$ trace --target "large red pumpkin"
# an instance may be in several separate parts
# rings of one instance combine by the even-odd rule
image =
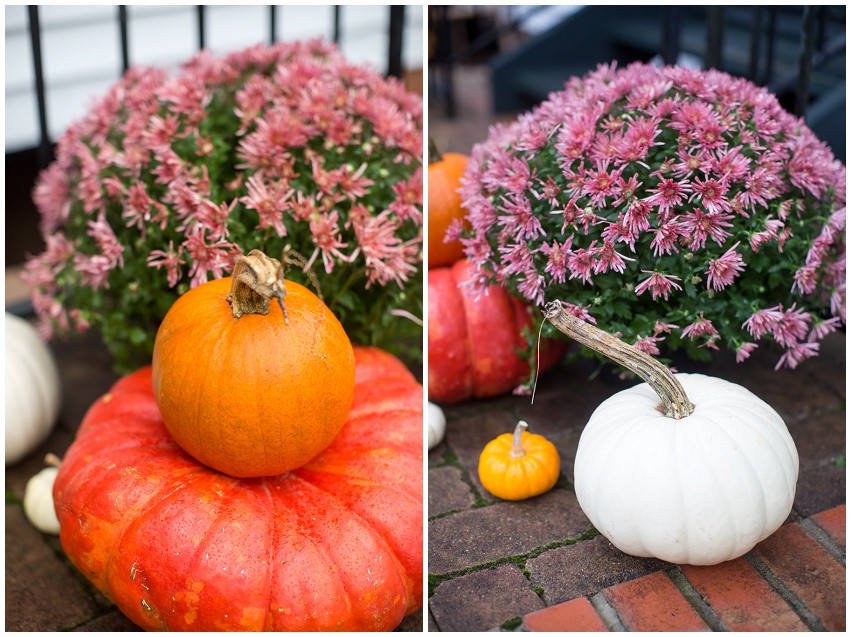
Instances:
[[[237,479],[210,469],[186,454],[168,434],[153,396],[150,367],[123,378],[90,408],[63,462],[53,490],[62,544],[71,562],[137,625],[148,630],[220,631],[231,630],[315,631],[391,630],[422,605],[422,387],[396,358],[375,348],[355,348],[356,375],[353,405],[342,431],[326,449],[301,468],[276,477]]]
[[[454,403],[473,398],[485,398],[507,393],[529,378],[530,369],[527,360],[517,353],[529,347],[522,333],[525,327],[532,328],[531,307],[499,286],[491,285],[486,295],[472,296],[460,286],[472,278],[473,266],[465,259],[449,267],[428,270],[428,400],[440,403]],[[568,347],[563,341],[542,341],[540,367],[542,372],[555,365]]]

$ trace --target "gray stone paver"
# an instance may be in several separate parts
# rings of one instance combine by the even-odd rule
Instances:
[[[428,508],[428,516],[433,517],[453,510],[464,510],[472,508],[475,499],[469,485],[462,478],[462,471],[455,466],[445,466],[429,470]]]
[[[793,513],[802,518],[824,511],[846,502],[847,493],[846,486],[846,469],[833,464],[817,468],[800,473],[796,491]]]
[[[593,539],[548,551],[526,562],[526,567],[530,574],[531,582],[544,588],[543,599],[549,606],[583,596],[591,595],[607,587],[664,569],[670,565],[660,560],[634,557],[627,555],[616,548],[603,536],[598,536]]]
[[[116,608],[114,608],[101,615],[75,628],[74,632],[137,632],[141,629],[133,623]]]
[[[485,631],[498,626],[507,621],[541,609],[544,605],[518,567],[513,565],[504,565],[496,568],[483,570],[453,579],[439,585],[429,601],[430,611],[440,631]]]
[[[73,627],[96,616],[102,611],[102,607],[94,597],[88,593],[72,571],[72,567],[53,551],[45,540],[27,521],[22,509],[18,504],[6,504],[5,571],[5,627],[7,631],[54,631]]]
[[[585,519],[572,492],[573,464],[579,437],[589,415],[603,399],[639,381],[626,381],[604,370],[595,380],[587,380],[595,364],[581,359],[563,363],[540,378],[533,406],[529,397],[510,396],[446,406],[447,424],[446,440],[429,456],[429,484],[443,458],[454,457],[482,497],[493,505],[450,513],[429,523],[429,573],[439,581],[431,601],[434,614],[436,591],[451,591],[460,598],[452,602],[463,623],[467,605],[482,606],[478,588],[467,584],[499,559],[519,555],[533,555],[515,562],[547,606],[599,592],[607,587],[671,567],[663,561],[630,557],[617,550],[602,535],[564,546],[547,547],[545,529],[564,529],[565,523],[553,522],[553,517],[577,515],[574,520]],[[744,386],[769,403],[784,417],[799,451],[801,466],[794,508],[788,521],[797,520],[846,502],[845,467],[837,465],[836,459],[845,456],[846,436],[845,387],[845,333],[835,333],[822,342],[822,354],[793,370],[773,370],[780,352],[760,348],[746,364],[736,364],[731,353],[719,352],[710,363],[674,360],[679,371],[714,375]],[[504,502],[482,490],[477,474],[478,455],[489,440],[512,429],[518,418],[527,419],[535,432],[543,434],[556,445],[562,460],[562,483],[551,493],[519,503]],[[499,609],[507,590],[516,585],[489,579],[493,609]],[[447,603],[442,601],[437,630],[453,630]],[[480,625],[475,630],[496,630],[505,619],[501,615],[488,626]],[[448,586],[461,579],[465,585]],[[521,536],[533,527],[538,531]]]
[[[556,488],[541,496],[518,502],[502,502],[470,511],[466,511],[430,521],[428,525],[428,567],[430,573],[443,574],[490,562],[503,557],[525,554],[535,548],[576,537],[588,530],[591,526],[572,492]]]

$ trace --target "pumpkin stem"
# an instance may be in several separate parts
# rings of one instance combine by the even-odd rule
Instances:
[[[52,453],[47,453],[44,459],[45,464],[53,467],[60,468],[62,462],[60,458]]]
[[[226,299],[231,305],[234,318],[239,318],[244,314],[269,314],[269,300],[276,299],[288,325],[288,319],[284,303],[286,291],[282,265],[279,261],[266,255],[262,251],[254,249],[246,256],[241,256],[236,259],[233,272],[231,290]]]
[[[684,418],[693,412],[695,406],[688,398],[683,387],[670,370],[649,355],[580,319],[567,312],[559,300],[544,305],[544,317],[558,329],[575,341],[590,348],[632,371],[646,382],[661,398],[666,416],[676,419]]]
[[[518,422],[513,433],[513,446],[509,455],[513,458],[519,458],[524,457],[526,453],[522,445],[522,437],[524,432],[528,427],[528,423],[522,420]]]
[[[442,155],[433,139],[428,135],[428,165],[434,164],[439,162],[443,159]]]

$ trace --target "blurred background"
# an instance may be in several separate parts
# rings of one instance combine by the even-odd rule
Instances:
[[[411,91],[422,94],[424,14],[423,6],[349,5],[315,5],[305,6],[106,6],[5,6],[5,45],[6,273],[6,309],[21,302],[26,310],[26,293],[16,275],[25,255],[39,253],[44,247],[38,231],[38,216],[30,196],[37,173],[52,159],[53,145],[70,123],[83,115],[131,65],[143,65],[175,69],[202,48],[219,55],[260,43],[318,38],[336,42],[349,62],[366,63],[387,74],[403,78]]]
[[[616,61],[620,67],[634,61],[680,64],[700,68],[714,68],[749,79],[775,93],[787,111],[803,116],[818,137],[829,144],[838,160],[845,162],[846,128],[846,91],[845,6],[641,6],[637,4],[614,6],[492,6],[470,5],[436,6],[428,7],[429,132],[440,150],[469,153],[474,143],[486,140],[488,127],[497,121],[509,121],[545,99],[550,92],[559,90],[570,76],[580,76],[600,64]]]

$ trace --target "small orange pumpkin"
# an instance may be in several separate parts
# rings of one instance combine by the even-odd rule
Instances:
[[[458,241],[444,243],[445,233],[454,219],[464,220],[464,211],[461,205],[461,197],[458,191],[461,177],[466,167],[468,158],[464,155],[456,153],[441,154],[431,140],[429,141],[428,192],[428,268],[449,266],[463,258],[463,245]]]
[[[553,488],[557,482],[560,474],[560,459],[557,449],[549,440],[538,434],[531,434],[526,431],[528,424],[524,421],[520,421],[512,434],[502,434],[487,444],[480,456],[478,471],[483,486],[492,494],[506,500],[522,500],[542,494]]]
[[[338,320],[318,297],[302,286],[284,279],[280,263],[255,250],[238,260],[233,277],[210,281],[187,292],[171,307],[157,333],[153,355],[153,388],[166,428],[182,448],[203,464],[234,477],[274,476],[301,466],[327,447],[341,429],[349,413],[354,389],[354,357],[351,343]],[[269,310],[269,299],[277,298],[282,310]]]

